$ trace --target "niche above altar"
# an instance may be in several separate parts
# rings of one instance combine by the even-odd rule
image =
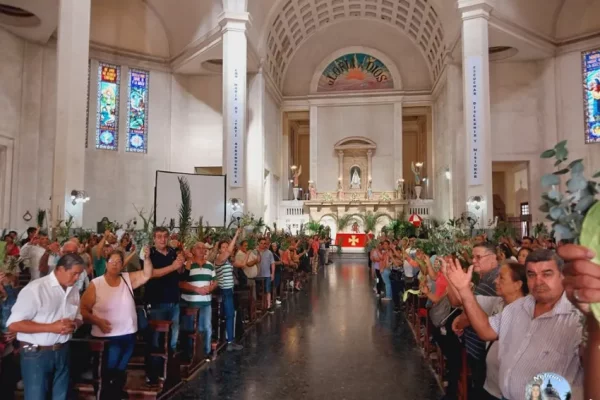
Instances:
[[[343,192],[366,192],[371,184],[372,161],[372,157],[377,147],[375,143],[370,138],[355,136],[350,136],[339,141],[333,146],[338,156],[338,192],[340,189],[340,185]]]

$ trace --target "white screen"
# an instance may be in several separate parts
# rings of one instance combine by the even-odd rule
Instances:
[[[164,224],[168,226],[170,220],[175,218],[175,225],[179,226],[179,207],[181,203],[181,192],[178,177],[185,177],[189,184],[191,193],[192,205],[192,215],[194,227],[197,225],[199,217],[203,217],[203,224],[211,226],[224,226],[225,220],[225,176],[217,176],[175,173],[171,172],[157,171],[155,188],[156,192],[155,200],[156,220],[156,224],[160,226]]]

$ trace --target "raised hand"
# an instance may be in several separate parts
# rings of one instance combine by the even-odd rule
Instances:
[[[443,269],[445,275],[450,282],[456,289],[458,291],[469,289],[472,280],[473,264],[469,267],[467,272],[463,271],[461,264],[458,260],[453,260],[453,262],[443,263],[442,269]],[[444,268],[444,263],[446,265]]]
[[[143,251],[144,259],[149,259],[150,257],[150,247],[146,245],[145,247],[144,245]]]
[[[559,247],[557,251],[559,256],[566,262],[566,266],[563,272],[564,277],[563,281],[563,285],[570,301],[581,311],[587,315],[591,314],[590,303],[600,303],[600,266],[591,261],[594,257],[594,253],[586,247],[570,244]]]

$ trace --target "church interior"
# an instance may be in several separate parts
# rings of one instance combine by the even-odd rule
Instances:
[[[291,277],[284,285],[289,321],[279,314],[272,317],[269,273],[261,275],[263,257],[259,257],[257,284],[242,295],[236,291],[236,305],[249,303],[251,330],[236,319],[236,330],[246,331],[239,370],[221,359],[215,374],[234,374],[220,383],[207,374],[204,360],[174,366],[167,351],[170,322],[158,321],[152,327],[164,335],[164,372],[159,389],[144,387],[143,354],[135,349],[126,387],[130,398],[305,399],[384,397],[403,391],[410,398],[441,398],[449,385],[443,361],[455,357],[438,348],[420,311],[424,292],[398,306],[402,313],[372,305],[372,291],[389,278],[380,277],[380,246],[388,239],[404,253],[402,291],[408,290],[406,266],[416,245],[407,239],[434,242],[434,230],[445,228],[443,242],[470,242],[468,268],[481,241],[494,239],[516,261],[527,237],[541,249],[570,241],[599,250],[599,225],[588,222],[599,196],[592,176],[600,165],[600,0],[0,0],[0,210],[0,227],[28,240],[42,232],[64,250],[49,253],[63,256],[68,237],[98,236],[102,242],[144,229],[144,240],[134,239],[133,263],[140,274],[156,261],[144,262],[144,248],[158,231],[147,227],[166,227],[188,261],[197,254],[185,248],[181,218],[184,188],[190,181],[192,217],[186,223],[195,233],[246,231],[251,248],[260,246],[259,229],[273,244],[280,230],[285,246],[281,258],[298,237],[316,244],[310,259],[320,266]],[[372,369],[389,368],[388,380],[375,379],[364,387],[323,372],[355,364],[360,356]],[[226,339],[224,295],[213,295],[213,342]],[[101,398],[102,377],[97,376],[86,384],[73,385],[79,398]],[[583,376],[566,369],[537,371],[570,376],[574,399],[583,399]],[[564,199],[576,193],[582,209],[559,210]],[[500,382],[501,393],[486,398],[515,399],[513,386]],[[553,389],[557,397],[535,397],[528,385],[528,398],[565,398],[542,377],[536,389]],[[274,382],[285,381],[287,374],[300,374],[286,387],[268,385],[270,373]],[[219,261],[221,237],[216,234],[208,248]],[[565,292],[565,302],[578,307],[577,289]],[[95,341],[79,341],[89,354],[99,352]],[[14,395],[37,400],[24,383]],[[404,369],[400,356],[412,365],[394,383],[395,369]],[[459,391],[447,399],[485,398]],[[371,379],[363,364],[354,379]],[[194,314],[194,330],[200,324],[196,308],[180,308]],[[429,274],[421,263],[423,275],[434,281],[441,271]],[[370,343],[347,355],[356,341]],[[301,370],[280,365],[284,360],[301,365]],[[598,327],[593,326],[588,340],[598,340]],[[339,307],[346,302],[363,317]],[[298,281],[304,285],[299,297],[293,292]],[[600,390],[586,383],[586,396]],[[400,228],[412,233],[387,237]],[[98,255],[94,242],[90,268]],[[315,378],[322,371],[330,385]],[[326,347],[317,336],[336,344]],[[587,294],[598,297],[598,285]],[[0,364],[0,386],[6,382]],[[582,175],[591,177],[577,188]],[[444,280],[455,284],[451,271]],[[471,376],[463,362],[460,372]],[[142,303],[136,288],[135,303]]]

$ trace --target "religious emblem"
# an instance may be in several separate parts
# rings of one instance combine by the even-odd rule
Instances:
[[[354,235],[352,235],[348,240],[349,244],[352,246],[356,246],[359,241],[359,239]]]

